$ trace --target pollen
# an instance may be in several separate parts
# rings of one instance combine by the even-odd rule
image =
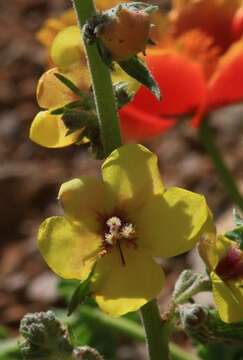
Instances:
[[[185,33],[177,39],[177,43],[179,48],[183,53],[189,57],[202,65],[206,79],[209,79],[214,72],[216,68],[219,58],[222,52],[221,48],[214,44],[214,40],[212,38],[202,31],[194,29]]]

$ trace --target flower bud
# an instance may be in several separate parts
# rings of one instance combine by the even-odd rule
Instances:
[[[184,329],[195,329],[203,325],[203,323],[207,320],[208,314],[208,310],[205,306],[197,304],[192,304],[194,305],[190,305],[182,306],[180,309],[180,318]]]
[[[43,312],[31,314],[27,314],[22,320],[20,326],[20,331],[21,335],[25,338],[25,342],[20,345],[20,349],[24,359],[28,360],[38,360],[42,359],[49,360],[53,359],[53,354],[60,360],[65,360],[70,358],[73,351],[73,346],[69,343],[67,335],[65,330],[52,311],[48,311],[45,313]]]
[[[150,15],[142,11],[136,11],[121,7],[117,10],[116,14],[111,21],[103,26],[98,34],[98,36],[102,41],[105,46],[109,51],[113,59],[117,61],[122,61],[128,59],[133,56],[140,52],[144,52],[149,37],[150,25]]]

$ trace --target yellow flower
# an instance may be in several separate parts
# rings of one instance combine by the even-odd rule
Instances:
[[[243,321],[243,253],[239,248],[236,242],[229,239],[222,235],[214,236],[212,235],[207,237],[200,243],[199,248],[200,254],[207,266],[210,273],[212,284],[214,300],[220,316],[223,321],[227,323]]]
[[[67,136],[66,135],[68,130],[63,123],[61,115],[52,115],[50,111],[63,106],[73,101],[78,100],[78,96],[66,87],[61,81],[56,78],[55,73],[59,73],[70,79],[74,84],[84,91],[88,91],[90,85],[89,74],[85,62],[79,29],[75,26],[71,26],[60,32],[56,37],[52,45],[51,52],[52,60],[55,66],[44,73],[38,81],[37,90],[37,102],[40,107],[47,110],[39,112],[35,117],[31,125],[30,132],[30,139],[40,145],[50,148],[56,148],[68,146],[76,142],[81,134],[81,129]]]
[[[50,112],[55,109],[63,106],[73,101],[78,100],[77,96],[56,78],[55,73],[60,73],[69,79],[81,90],[88,92],[91,85],[90,77],[86,63],[84,52],[84,48],[82,42],[78,26],[69,26],[58,33],[52,44],[51,51],[51,57],[55,67],[45,72],[39,80],[37,88],[37,101],[40,107],[47,110],[39,112],[34,119],[31,125],[30,132],[30,136],[31,140],[42,146],[50,148],[58,148],[67,146],[77,142],[82,130],[78,130],[70,135],[66,136],[68,130],[63,123],[61,115],[54,115]],[[112,78],[113,84],[124,80],[128,85],[128,92],[132,95],[139,88],[139,83],[128,75],[116,64],[112,73]]]
[[[66,279],[78,279],[83,280],[87,278],[94,264],[96,263],[91,285],[92,294],[102,310],[113,316],[120,316],[128,312],[136,310],[153,298],[157,296],[164,284],[164,273],[158,264],[154,261],[154,257],[170,257],[178,255],[191,249],[205,230],[209,214],[206,202],[203,196],[178,188],[164,189],[157,164],[157,157],[143,146],[136,144],[128,144],[112,152],[104,162],[102,166],[102,179],[98,179],[87,177],[76,178],[63,184],[59,192],[59,199],[64,210],[64,216],[52,217],[45,220],[39,229],[38,242],[39,248],[46,262],[55,273]]]

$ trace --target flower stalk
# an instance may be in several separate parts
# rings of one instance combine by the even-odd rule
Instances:
[[[102,60],[98,52],[96,45],[92,44],[87,44],[85,41],[85,47],[88,64],[92,80],[92,84],[100,128],[101,134],[101,138],[104,149],[105,156],[107,156],[115,149],[121,146],[121,138],[115,98],[109,69]],[[92,0],[72,0],[73,4],[81,31],[88,18],[95,15],[96,11]]]
[[[149,358],[151,360],[161,360],[162,357],[165,360],[170,360],[169,349],[169,324],[167,321],[163,321],[160,316],[157,304],[156,305],[156,300],[152,300],[145,305],[141,309],[141,316],[145,331],[147,343],[147,347]]]
[[[92,83],[101,133],[101,138],[104,148],[104,152],[107,157],[114,149],[116,149],[121,146],[121,138],[117,113],[116,103],[114,94],[109,70],[102,60],[95,45],[85,43],[85,46],[88,64],[92,80]],[[152,300],[141,308],[141,315],[146,335],[148,350],[148,359],[153,360],[159,360],[162,356],[164,360],[170,359],[169,350],[169,322],[161,319],[156,301]],[[75,9],[81,31],[86,22],[91,16],[95,15],[95,8],[92,0],[88,0],[84,1],[80,0],[72,0],[74,9]]]
[[[208,119],[205,117],[201,123],[199,135],[201,142],[211,159],[220,178],[224,186],[226,191],[235,204],[243,211],[243,199],[239,191],[236,183],[233,177],[229,171],[216,146],[214,140],[211,127],[208,123]]]

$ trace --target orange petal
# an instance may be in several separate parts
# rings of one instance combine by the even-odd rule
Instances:
[[[138,108],[131,103],[124,107],[120,111],[121,125],[122,133],[124,140],[135,140],[140,141],[151,138],[166,131],[175,125],[176,121],[175,119],[164,119],[158,116],[145,111],[143,111]]]
[[[243,6],[241,6],[236,12],[233,19],[232,24],[232,31],[235,38],[236,39],[240,39],[243,34]]]
[[[242,40],[233,45],[221,60],[215,73],[211,79],[209,85],[209,96],[208,101],[209,107],[217,107],[241,101],[243,100],[243,84],[242,80],[243,72],[243,42]]]
[[[160,117],[173,117],[189,113],[194,112],[201,107],[205,100],[207,90],[202,68],[198,63],[192,61],[186,57],[173,51],[167,51],[157,48],[148,52],[146,59],[148,66],[161,89],[162,96],[162,100],[158,101],[149,90],[142,86],[130,104],[122,110],[122,119],[135,118],[137,122],[143,124],[148,123],[147,129],[142,131],[144,133],[151,130],[154,136],[154,130],[149,128],[151,122],[155,123],[157,116],[158,126],[157,130],[164,129],[160,122],[163,121]],[[123,120],[122,125],[126,127],[126,120]],[[168,120],[165,127],[170,127]]]
[[[214,38],[216,44],[225,49],[230,45],[233,40],[232,25],[232,21],[235,13],[239,5],[239,0],[203,0],[197,1],[189,0],[174,0],[173,10],[171,13],[171,18],[174,26],[173,30],[175,35],[179,35],[191,29],[200,29],[208,35]]]

